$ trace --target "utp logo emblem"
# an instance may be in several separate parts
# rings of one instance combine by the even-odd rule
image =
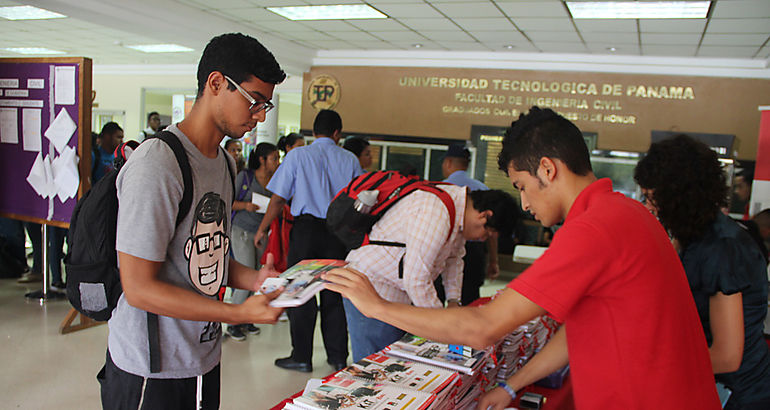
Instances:
[[[328,75],[320,75],[312,79],[307,90],[307,98],[311,106],[317,110],[326,109],[333,109],[338,103],[340,99],[340,86],[336,79]]]

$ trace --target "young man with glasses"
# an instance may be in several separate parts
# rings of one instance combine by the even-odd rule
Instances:
[[[214,409],[219,407],[221,342],[222,338],[221,323],[274,323],[282,310],[269,307],[270,296],[253,296],[240,305],[225,304],[222,300],[226,286],[256,291],[267,276],[275,273],[269,266],[258,271],[229,259],[230,220],[233,192],[231,172],[235,167],[234,160],[218,146],[225,135],[239,137],[265,120],[275,84],[283,82],[285,75],[271,53],[255,39],[241,34],[226,34],[213,38],[203,52],[198,68],[198,95],[191,111],[183,121],[168,127],[183,146],[191,167],[193,192],[191,209],[179,224],[177,218],[184,187],[181,172],[171,148],[161,140],[151,138],[140,146],[121,170],[116,183],[119,202],[116,249],[118,254],[123,293],[111,316],[106,363],[99,376],[103,408],[189,408]],[[148,337],[148,311],[158,316],[158,339]],[[159,352],[159,369],[151,365],[150,350]],[[148,347],[148,341],[159,340],[154,350]]]

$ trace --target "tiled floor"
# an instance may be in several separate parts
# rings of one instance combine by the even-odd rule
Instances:
[[[14,280],[2,279],[0,283],[0,336],[2,343],[0,350],[0,409],[100,409],[99,388],[95,375],[104,363],[106,345],[107,327],[103,325],[63,335],[59,334],[59,326],[70,308],[66,299],[42,303],[24,298],[26,292],[39,289],[41,284],[20,285]],[[306,374],[279,369],[273,365],[274,359],[290,354],[289,322],[280,322],[275,325],[263,325],[261,335],[249,336],[245,342],[236,342],[226,337],[223,347],[221,409],[268,409],[286,397],[303,388],[308,378],[325,376],[333,371],[326,361],[319,330],[316,332],[313,374]],[[482,287],[482,296],[488,296],[505,285],[505,281],[495,281]]]

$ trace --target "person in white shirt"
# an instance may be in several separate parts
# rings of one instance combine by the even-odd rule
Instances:
[[[346,259],[351,268],[365,273],[380,296],[388,301],[409,304],[420,307],[441,308],[442,304],[432,283],[441,275],[447,299],[447,306],[459,306],[463,279],[463,261],[466,240],[482,240],[498,234],[509,235],[515,222],[517,204],[509,194],[499,190],[486,190],[470,191],[469,188],[447,184],[439,187],[449,194],[456,210],[453,224],[447,207],[437,195],[423,191],[414,192],[403,198],[384,214],[370,231],[370,241],[395,242],[406,246],[365,245],[349,252]],[[347,299],[343,299],[354,362],[380,350],[403,336],[404,331],[381,321],[366,317]]]

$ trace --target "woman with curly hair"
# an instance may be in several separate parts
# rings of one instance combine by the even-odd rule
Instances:
[[[732,390],[726,409],[770,409],[770,353],[763,337],[763,321],[766,315],[768,291],[765,263],[760,251],[747,232],[719,210],[726,204],[729,189],[726,183],[726,177],[714,152],[707,146],[685,135],[678,136],[652,144],[647,154],[637,165],[634,177],[642,189],[645,205],[656,216],[672,237],[685,270],[707,340],[713,369],[717,380]]]

